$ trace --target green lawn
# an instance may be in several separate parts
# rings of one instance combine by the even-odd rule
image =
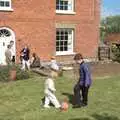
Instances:
[[[112,78],[95,79],[93,80],[93,84],[90,90],[89,95],[89,103],[88,107],[85,108],[73,109],[71,103],[68,111],[64,112],[59,111],[52,107],[50,108],[52,109],[43,109],[40,105],[41,100],[44,95],[44,78],[37,76],[35,76],[35,77],[31,79],[18,81],[14,82],[4,83],[0,83],[0,120],[120,120],[120,76],[110,77]],[[65,97],[66,96],[71,99],[72,92],[73,94],[72,89],[75,83],[75,81],[74,81],[71,74],[69,74],[70,76],[67,74],[64,74],[64,76],[60,78],[57,79],[56,84],[56,88],[57,90],[56,95],[61,102]]]

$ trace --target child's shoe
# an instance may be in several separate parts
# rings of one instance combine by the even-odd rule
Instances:
[[[42,107],[46,108],[50,108],[50,106],[49,105],[45,105]]]

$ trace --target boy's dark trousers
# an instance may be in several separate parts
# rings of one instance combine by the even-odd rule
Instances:
[[[74,88],[74,93],[73,104],[76,105],[83,105],[81,104],[87,105],[88,99],[88,94],[89,86],[85,87],[86,86],[82,86],[78,84],[76,84]]]

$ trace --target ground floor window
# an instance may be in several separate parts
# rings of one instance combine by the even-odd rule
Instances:
[[[73,53],[73,41],[74,29],[66,28],[57,28],[56,31],[56,54],[59,55],[69,54]]]

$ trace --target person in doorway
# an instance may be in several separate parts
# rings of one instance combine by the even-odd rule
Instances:
[[[8,45],[6,51],[5,50],[6,63],[8,65],[10,65],[12,61],[11,60],[11,55],[12,57],[11,50],[10,51],[11,47],[12,46]]]
[[[91,85],[91,81],[92,82],[90,70],[88,64],[84,62],[86,61],[83,60],[83,56],[79,53],[74,56],[74,61],[75,59],[76,64],[79,64],[79,71],[80,77],[77,83],[74,88],[74,104],[73,108],[79,108],[77,107],[87,106],[88,102],[88,92]]]
[[[14,41],[13,42],[11,39],[10,44],[11,49],[10,47],[11,52],[12,56],[11,54],[11,59],[12,63],[15,63],[15,50]]]
[[[30,70],[30,59],[29,61],[30,55],[30,51],[27,45],[25,45],[25,47],[21,50],[20,54],[21,52],[22,60],[22,70],[25,70],[26,68],[27,65],[27,69]]]

